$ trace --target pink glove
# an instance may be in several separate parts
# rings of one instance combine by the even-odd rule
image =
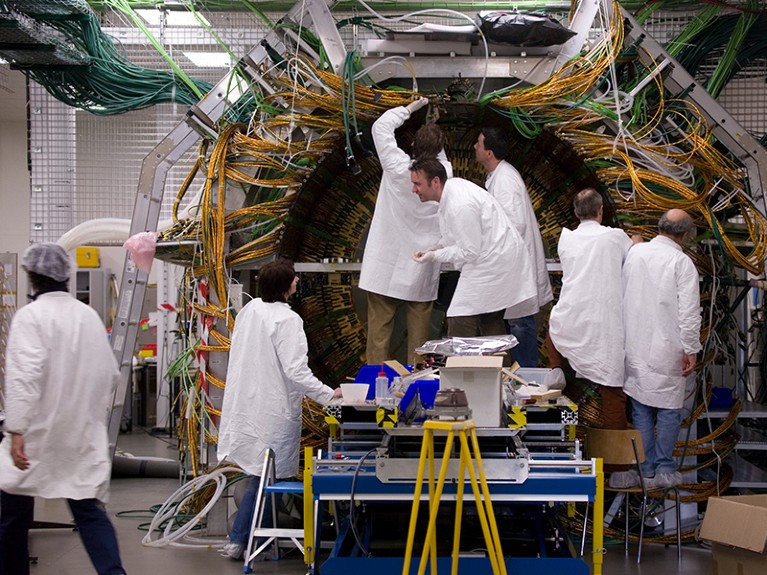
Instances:
[[[157,237],[159,235],[155,232],[140,232],[130,237],[122,246],[129,250],[132,258],[138,269],[149,273],[151,268],[155,253]]]

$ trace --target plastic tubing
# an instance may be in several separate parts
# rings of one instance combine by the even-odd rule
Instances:
[[[201,540],[197,543],[178,543],[179,539],[186,537],[189,532],[196,527],[212,508],[225,490],[227,485],[226,473],[243,473],[239,467],[227,466],[215,470],[207,474],[199,476],[183,485],[167,499],[155,515],[151,522],[147,533],[142,540],[142,545],[150,547],[164,547],[168,546],[188,548],[198,548],[218,543],[224,543],[224,540]],[[174,519],[179,508],[200,489],[211,482],[215,482],[215,492],[203,509],[198,512],[194,517],[173,532],[173,528],[177,524]],[[167,522],[162,537],[153,540],[152,535],[155,531],[159,531],[163,522]]]
[[[67,252],[79,246],[91,243],[114,241],[125,242],[130,235],[132,220],[117,218],[97,218],[80,223],[60,237],[57,243],[63,247]],[[198,212],[199,199],[202,192],[201,191],[192,198],[181,212],[179,218],[194,218]],[[166,219],[158,222],[157,231],[162,232],[171,227],[174,223],[172,219]]]

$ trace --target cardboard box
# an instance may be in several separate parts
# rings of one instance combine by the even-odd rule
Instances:
[[[700,532],[700,538],[712,541],[713,557],[713,575],[735,574],[742,575],[763,575],[767,570],[767,555],[765,548],[767,541],[767,495],[742,495],[744,496],[710,497]]]
[[[446,366],[440,369],[440,389],[458,388],[464,390],[470,407],[472,411],[472,417],[477,427],[501,427],[503,422],[503,398],[501,380],[501,371],[503,358],[499,356],[453,356],[447,358]]]

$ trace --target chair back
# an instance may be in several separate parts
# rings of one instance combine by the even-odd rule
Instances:
[[[586,428],[586,455],[591,458],[602,458],[606,465],[627,465],[636,466],[644,462],[644,453],[640,431],[634,429],[622,430],[615,430],[591,428]]]

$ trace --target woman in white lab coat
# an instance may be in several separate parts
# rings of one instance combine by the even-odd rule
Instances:
[[[298,280],[291,262],[281,259],[264,265],[259,272],[260,297],[249,302],[237,315],[233,332],[219,434],[218,459],[237,464],[252,477],[238,511],[228,544],[222,550],[222,555],[235,559],[240,559],[247,544],[265,452],[270,448],[275,452],[275,477],[282,479],[295,476],[299,469],[299,449],[302,424],[302,400],[305,395],[322,404],[327,404],[332,398],[341,396],[340,389],[335,390],[325,385],[312,374],[307,361],[308,346],[300,316],[290,309],[287,300],[295,292]]]
[[[21,265],[28,273],[34,301],[18,310],[13,318],[6,351],[5,399],[6,403],[5,435],[0,447],[0,575],[25,575],[30,572],[27,539],[34,512],[34,497],[67,499],[84,545],[98,574],[123,574],[115,532],[103,508],[107,499],[112,457],[109,452],[107,422],[119,371],[102,322],[95,310],[70,296],[67,286],[70,266],[68,254],[57,244],[36,244],[25,250]]]

